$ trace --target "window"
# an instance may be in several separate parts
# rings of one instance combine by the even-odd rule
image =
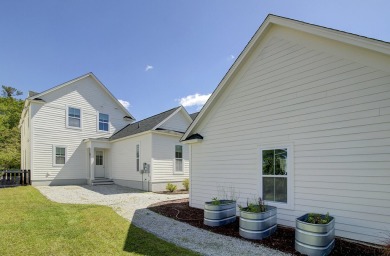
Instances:
[[[287,170],[289,169],[288,162],[288,148],[280,148],[264,149],[261,151],[262,157],[262,177],[263,199],[272,202],[287,203],[288,195],[288,181]]]
[[[176,145],[175,148],[175,172],[183,172],[183,150],[182,145]]]
[[[54,146],[54,160],[53,158],[54,165],[64,165],[66,160],[66,147],[62,146]]]
[[[68,108],[67,121],[67,125],[68,127],[81,128],[81,110],[77,108],[69,107]]]
[[[109,115],[107,114],[99,113],[98,128],[99,131],[109,131]]]
[[[96,151],[96,165],[102,166],[103,164],[103,151]]]
[[[136,146],[136,171],[140,171],[140,146],[138,143]]]

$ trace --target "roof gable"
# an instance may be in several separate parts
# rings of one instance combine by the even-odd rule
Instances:
[[[153,130],[157,130],[168,120],[176,114],[181,111],[184,111],[190,120],[191,119],[185,109],[181,106],[174,108],[155,115],[139,121],[128,125],[114,134],[110,137],[110,140],[115,140],[130,136],[144,132]]]
[[[93,79],[109,97],[110,98],[116,103],[120,109],[124,112],[125,116],[127,116],[134,120],[136,119],[128,112],[128,111],[118,100],[118,99],[114,97],[110,91],[104,86],[92,72],[91,72],[84,75],[71,80],[67,82],[61,84],[57,86],[51,88],[43,92],[33,94],[25,100],[29,101],[33,100],[38,99],[43,96],[51,93],[65,87],[73,84],[76,82],[89,77]]]
[[[230,68],[227,72],[195,119],[182,137],[182,140],[187,140],[194,130],[212,108],[215,104],[217,100],[224,91],[226,86],[231,82],[235,75],[247,61],[251,54],[255,50],[262,40],[274,26],[278,26],[292,29],[296,31],[304,32],[309,34],[336,41],[350,45],[363,48],[383,54],[390,55],[390,44],[382,41],[340,31],[311,24],[274,15],[268,15],[265,20],[256,32]]]

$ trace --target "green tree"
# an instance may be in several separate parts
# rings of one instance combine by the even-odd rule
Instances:
[[[16,96],[21,96],[23,93],[15,88],[11,87],[12,86],[8,86],[2,85],[2,95],[3,97],[12,98]]]
[[[23,107],[23,101],[13,97],[21,95],[17,89],[11,87],[7,87],[3,86],[2,98],[0,96],[0,169],[20,168],[20,133],[18,125]]]

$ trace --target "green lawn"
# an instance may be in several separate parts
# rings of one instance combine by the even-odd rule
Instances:
[[[0,189],[0,255],[197,255],[197,254],[164,241],[132,225],[126,220],[117,214],[110,208],[105,206],[61,204],[49,201],[33,187],[19,187],[13,188]]]

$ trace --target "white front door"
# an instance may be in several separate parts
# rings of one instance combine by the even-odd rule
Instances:
[[[104,152],[101,150],[96,150],[95,155],[95,177],[100,178],[104,178],[105,176],[104,159]]]

